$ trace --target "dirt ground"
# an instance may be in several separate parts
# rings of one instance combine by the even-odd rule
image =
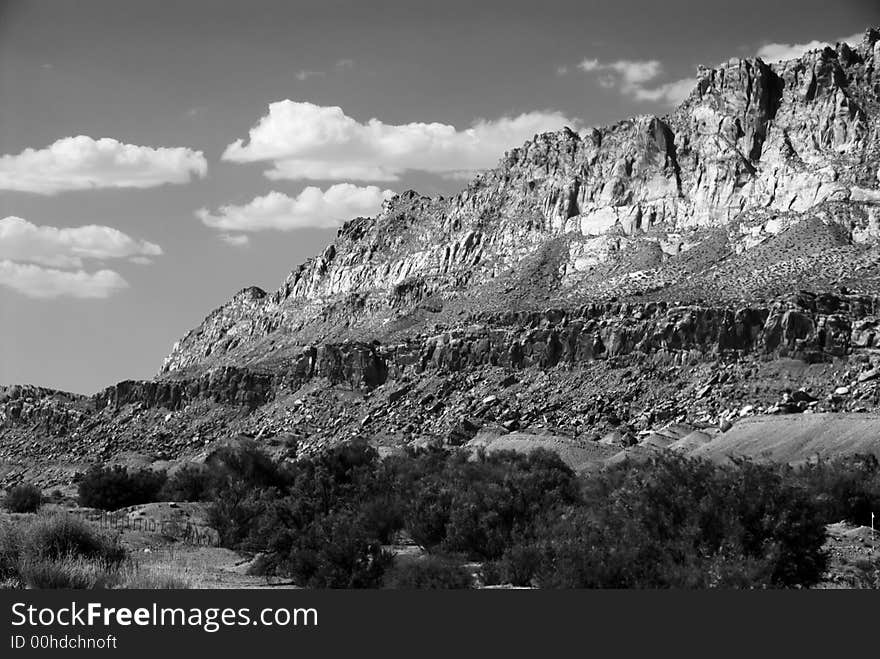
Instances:
[[[828,536],[824,547],[829,553],[829,567],[820,588],[880,588],[880,533],[866,526],[856,526],[841,522],[827,526]]]

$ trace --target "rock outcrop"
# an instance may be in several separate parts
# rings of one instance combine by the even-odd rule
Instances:
[[[358,218],[341,227],[335,243],[291,273],[279,289],[268,296],[258,289],[245,289],[176,344],[162,368],[163,374],[210,361],[231,352],[238,356],[271,335],[318,340],[363,326],[367,336],[381,337],[382,322],[425,304],[439,306],[465,289],[472,294],[546,249],[560,252],[551,266],[559,276],[548,284],[554,295],[586,294],[602,270],[596,293],[606,297],[630,293],[627,278],[609,287],[603,268],[625,253],[641,252],[643,263],[624,275],[650,284],[657,269],[701,244],[700,230],[718,229],[731,235],[731,249],[741,251],[811,216],[813,210],[839,202],[850,209],[825,219],[850,231],[849,241],[874,241],[880,234],[880,137],[878,31],[872,28],[857,49],[841,44],[772,66],[758,59],[736,60],[716,69],[700,69],[697,85],[685,102],[668,117],[642,116],[578,134],[569,129],[541,135],[504,155],[497,167],[476,177],[461,193],[449,199],[424,197],[410,191],[391,199],[377,218]],[[853,228],[852,213],[861,216]]]

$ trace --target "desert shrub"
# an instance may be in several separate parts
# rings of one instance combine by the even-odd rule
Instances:
[[[818,582],[828,560],[822,550],[826,530],[819,509],[802,490],[784,481],[778,469],[745,462],[722,468],[704,462],[667,454],[642,465],[627,465],[622,479],[619,472],[596,477],[614,480],[605,499],[593,499],[548,523],[519,549],[507,549],[508,556],[517,551],[537,551],[541,557],[531,576],[539,586],[555,588],[592,587],[656,588],[753,587],[807,586]]]
[[[85,589],[130,588],[150,589],[169,588],[189,588],[187,581],[172,574],[164,575],[133,563],[117,540],[100,533],[81,520],[60,515],[39,519],[34,525],[6,524],[0,527],[0,581],[4,587],[20,587],[46,589]]]
[[[421,559],[397,564],[386,573],[383,582],[385,588],[415,590],[438,589],[465,589],[473,587],[473,577],[461,564],[460,560],[433,555],[429,555]]]
[[[378,487],[376,476],[379,460],[378,453],[375,449],[363,442],[351,442],[333,448],[327,451],[296,463],[288,493],[304,502],[305,506],[302,512],[328,513],[341,508],[358,507],[376,495],[381,494],[384,488]]]
[[[215,450],[206,458],[205,465],[216,481],[215,487],[221,488],[225,485],[240,482],[254,488],[285,487],[288,482],[288,475],[285,469],[271,457],[253,440],[232,445],[225,445]]]
[[[210,523],[217,529],[225,545],[256,552],[266,551],[259,564],[261,572],[290,576],[300,585],[314,587],[372,587],[378,585],[391,557],[380,548],[403,524],[402,509],[387,478],[379,476],[378,452],[364,443],[353,442],[302,460],[285,470],[283,480],[263,480],[260,488],[240,481],[229,481],[218,490],[209,512]]]
[[[407,518],[407,529],[418,544],[427,548],[441,547],[445,552],[462,553],[479,560],[494,560],[501,556],[515,533],[522,533],[533,526],[537,517],[579,501],[578,481],[571,469],[556,455],[542,449],[526,455],[513,452],[497,452],[489,455],[479,454],[472,460],[464,454],[450,456],[439,470],[422,478],[411,498]]]
[[[382,544],[390,544],[394,541],[395,535],[405,526],[404,503],[392,492],[384,494],[379,494],[364,501],[360,507],[361,518],[366,532],[369,536],[375,538]]]
[[[117,538],[101,533],[82,520],[68,515],[54,515],[39,518],[24,531],[22,539],[22,554],[27,558],[37,560],[62,559],[70,557],[94,560],[109,564],[118,563],[125,559],[126,553]]]
[[[257,548],[268,546],[278,532],[288,529],[302,529],[320,517],[339,511],[357,512],[364,531],[378,540],[380,536],[388,537],[399,525],[394,508],[382,510],[377,498],[388,503],[385,489],[377,486],[376,478],[377,452],[370,447],[362,444],[352,444],[337,447],[319,455],[302,460],[285,471],[281,486],[255,486],[240,480],[228,481],[217,492],[211,510],[212,525],[219,530],[226,529],[222,534],[242,547]]]
[[[541,565],[542,554],[538,546],[531,542],[521,540],[512,543],[506,548],[500,559],[496,561],[488,571],[483,567],[484,580],[489,575],[494,580],[490,583],[503,583],[521,587],[526,587],[534,585],[534,578]]]
[[[393,556],[383,550],[379,542],[367,534],[362,519],[350,512],[337,512],[320,516],[297,531],[288,528],[276,535],[269,547],[272,557],[265,565],[274,573],[290,576],[300,586],[312,588],[374,588],[380,585],[385,571],[393,562]]]
[[[414,542],[420,546],[429,549],[439,546],[445,539],[453,505],[454,492],[451,484],[443,483],[441,479],[434,479],[425,481],[412,498],[406,514],[406,527]]]
[[[207,510],[208,522],[218,533],[220,544],[229,548],[258,550],[264,546],[272,529],[265,530],[265,518],[269,505],[276,499],[276,492],[269,490],[254,489],[241,481],[228,484],[216,492],[215,497]]]
[[[530,526],[536,516],[578,500],[578,483],[573,473],[557,456],[540,450],[531,454],[497,453],[471,460],[466,453],[450,454],[431,449],[381,461],[375,449],[363,442],[352,442],[300,460],[284,470],[282,478],[226,478],[217,489],[209,512],[210,523],[217,529],[225,546],[266,554],[260,563],[264,571],[293,577],[301,585],[337,587],[345,585],[376,583],[389,562],[380,548],[405,528],[416,543],[429,548],[481,558],[500,558],[512,534]],[[258,457],[259,473],[272,474],[275,470]],[[234,473],[254,473],[248,461]],[[226,464],[218,455],[215,465]]]
[[[115,587],[119,582],[119,568],[118,564],[71,555],[50,559],[37,559],[33,557],[26,557],[21,560],[18,567],[21,582],[28,588],[43,589],[105,589]]]
[[[856,524],[869,525],[871,512],[880,510],[880,462],[875,455],[854,455],[823,461],[786,472],[786,478],[803,487],[814,498],[827,524],[843,520]]]
[[[539,450],[527,455],[511,452],[472,455],[428,449],[380,460],[376,451],[363,442],[352,442],[282,467],[252,447],[214,455],[207,467],[215,481],[209,515],[225,546],[261,553],[260,572],[292,577],[299,585],[315,587],[371,587],[380,583],[395,584],[440,583],[455,576],[441,571],[442,558],[419,567],[392,566],[392,559],[381,549],[402,530],[434,555],[458,554],[483,562],[483,582],[556,588],[587,587],[739,587],[812,585],[825,569],[823,508],[814,488],[784,469],[743,462],[725,467],[668,454],[642,465],[623,464],[582,481],[554,454]],[[868,491],[869,478],[858,476],[859,487],[831,489],[834,493]]]
[[[211,505],[208,510],[208,523],[218,531],[221,544],[226,547],[259,551],[267,545],[275,529],[267,526],[266,516],[273,502],[281,496],[284,491],[290,488],[293,476],[290,470],[275,462],[254,442],[246,442],[231,446],[222,446],[207,457],[204,469],[206,474],[188,474],[182,477],[193,490],[204,488],[210,493]]]
[[[82,475],[78,484],[78,499],[81,506],[111,510],[153,502],[159,500],[159,493],[165,483],[167,477],[164,471],[154,471],[147,469],[132,471],[120,466],[107,467],[95,465]]]
[[[164,501],[184,501],[188,502],[209,501],[217,484],[217,478],[207,466],[199,464],[186,464],[170,475],[159,493],[159,498]]]
[[[758,584],[776,587],[811,585],[819,580],[827,565],[827,556],[822,549],[826,536],[825,521],[820,508],[800,488],[784,479],[777,467],[756,465],[747,461],[734,466],[719,470],[718,476],[721,486],[718,490],[716,506],[725,506],[734,519],[725,536],[729,545],[741,547],[744,558],[760,560],[765,569]],[[715,532],[719,534],[722,515],[715,514]],[[707,511],[705,515],[711,519],[714,515]]]
[[[21,557],[22,542],[20,526],[9,522],[2,522],[0,526],[0,585],[16,586],[20,584],[18,565]]]
[[[40,517],[33,524],[4,525],[0,531],[0,581],[15,587],[44,588],[110,588],[117,582],[117,574],[127,554],[116,539],[99,533],[82,520],[62,515]]]
[[[4,506],[9,512],[18,513],[32,513],[37,511],[42,505],[44,500],[41,490],[32,484],[24,483],[12,487],[8,492],[4,500]]]

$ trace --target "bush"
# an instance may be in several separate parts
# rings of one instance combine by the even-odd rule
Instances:
[[[42,589],[105,589],[115,587],[119,582],[119,565],[73,556],[67,556],[62,558],[48,560],[29,558],[22,559],[18,567],[21,583],[29,588]]]
[[[406,527],[414,542],[423,548],[430,549],[439,545],[445,540],[447,533],[447,527],[450,521],[454,495],[451,484],[445,484],[438,479],[433,479],[424,483],[413,498],[408,509],[406,519]]]
[[[421,590],[430,589],[465,589],[473,587],[473,577],[458,561],[438,556],[427,556],[425,558],[396,565],[386,574],[383,583],[386,588],[397,589]]]
[[[374,498],[364,501],[360,509],[362,520],[366,531],[369,536],[375,538],[382,544],[391,544],[394,540],[396,535],[404,526],[404,506],[394,492],[383,495],[378,495]]]
[[[382,550],[381,545],[366,533],[362,519],[351,513],[341,512],[321,516],[297,532],[288,531],[278,534],[269,548],[274,559],[266,565],[277,574],[289,575],[300,586],[310,588],[374,588],[380,585],[385,571],[393,562],[393,556]]]
[[[495,578],[498,583],[504,583],[519,587],[526,587],[533,586],[535,576],[541,566],[542,553],[536,544],[528,542],[518,542],[508,546],[495,567]]]
[[[166,481],[166,473],[162,471],[154,471],[146,469],[130,472],[122,466],[104,467],[95,465],[82,475],[78,484],[78,499],[81,506],[111,510],[158,501],[159,493]]]
[[[464,553],[477,560],[494,560],[501,556],[514,534],[526,532],[533,527],[537,518],[580,501],[576,474],[556,455],[544,450],[537,450],[526,455],[510,451],[477,455],[476,460],[468,460],[466,454],[451,455],[439,470],[422,478],[412,496],[407,516],[407,529],[418,544],[429,549],[440,546],[445,552]]]
[[[125,559],[126,552],[117,539],[101,533],[82,520],[68,515],[55,515],[38,519],[23,533],[22,555],[28,559],[41,560],[59,560],[71,557],[95,560],[109,564],[119,563]]]
[[[223,545],[255,552],[265,551],[258,568],[261,572],[289,576],[302,586],[332,588],[373,587],[378,585],[392,557],[381,549],[402,526],[402,509],[388,474],[380,475],[378,453],[363,442],[352,442],[300,461],[291,467],[280,467],[254,451],[245,459],[235,458],[235,468],[228,468],[229,461],[224,458],[212,463],[227,474],[216,491],[209,513],[209,522],[219,532]]]
[[[743,462],[725,467],[670,454],[640,465],[623,464],[581,481],[558,457],[550,452],[473,454],[425,450],[380,460],[376,451],[364,442],[353,442],[287,465],[276,464],[254,446],[221,449],[208,460],[206,470],[181,475],[178,491],[198,494],[212,487],[213,501],[208,513],[225,546],[261,553],[260,571],[293,577],[299,585],[313,587],[372,587],[380,583],[395,587],[431,587],[455,580],[454,570],[439,557],[416,567],[403,565],[391,568],[392,558],[382,550],[403,528],[416,543],[440,555],[460,554],[483,563],[484,582],[556,588],[591,587],[651,588],[760,587],[810,586],[818,581],[828,560],[822,550],[829,505],[820,495],[841,499],[856,512],[869,501],[878,467],[870,462],[852,464],[832,472],[801,472]]]
[[[159,498],[164,501],[184,501],[188,502],[209,501],[217,484],[217,478],[207,466],[198,464],[187,464],[178,469],[169,477],[159,493]]]
[[[18,513],[32,513],[37,511],[43,504],[43,496],[41,490],[32,484],[24,483],[15,486],[10,489],[7,494],[4,501],[4,506],[9,512]]]
[[[38,588],[108,588],[117,583],[119,569],[126,557],[126,553],[117,540],[97,532],[84,521],[67,516],[60,515],[40,518],[30,526],[6,524],[0,531],[0,578],[7,586]]]
[[[211,453],[205,461],[205,466],[213,476],[216,487],[221,487],[225,484],[240,482],[255,488],[283,487],[287,485],[289,479],[285,469],[275,461],[252,440],[233,445],[222,446]]]
[[[0,525],[0,584],[14,585],[20,585],[19,572],[19,562],[21,557],[22,541],[20,527],[16,524],[5,522]]]
[[[275,499],[275,493],[271,491],[256,490],[241,481],[227,485],[217,492],[207,512],[209,525],[217,531],[221,546],[235,549],[258,550],[266,545],[270,536],[277,529],[271,528],[261,531],[265,523],[264,519],[269,506]]]
[[[869,525],[871,512],[880,510],[880,461],[875,455],[856,455],[843,457],[828,461],[823,461],[786,473],[786,479],[806,489],[819,507],[827,524],[845,520],[854,524]]]
[[[802,490],[784,482],[777,468],[760,466],[745,462],[726,468],[673,455],[665,455],[645,464],[625,467],[625,474],[599,475],[612,481],[605,499],[593,500],[552,521],[533,535],[527,550],[539,552],[540,559],[533,575],[538,586],[556,588],[593,587],[638,588],[775,587],[808,586],[818,582],[828,560],[822,549],[826,530],[819,510]]]

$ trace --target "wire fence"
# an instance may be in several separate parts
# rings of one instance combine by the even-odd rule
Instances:
[[[137,531],[162,535],[191,545],[216,547],[220,546],[219,534],[214,528],[206,524],[197,523],[190,521],[168,520],[158,520],[146,518],[132,517],[124,511],[70,510],[64,513],[87,521],[103,530],[124,531]]]

